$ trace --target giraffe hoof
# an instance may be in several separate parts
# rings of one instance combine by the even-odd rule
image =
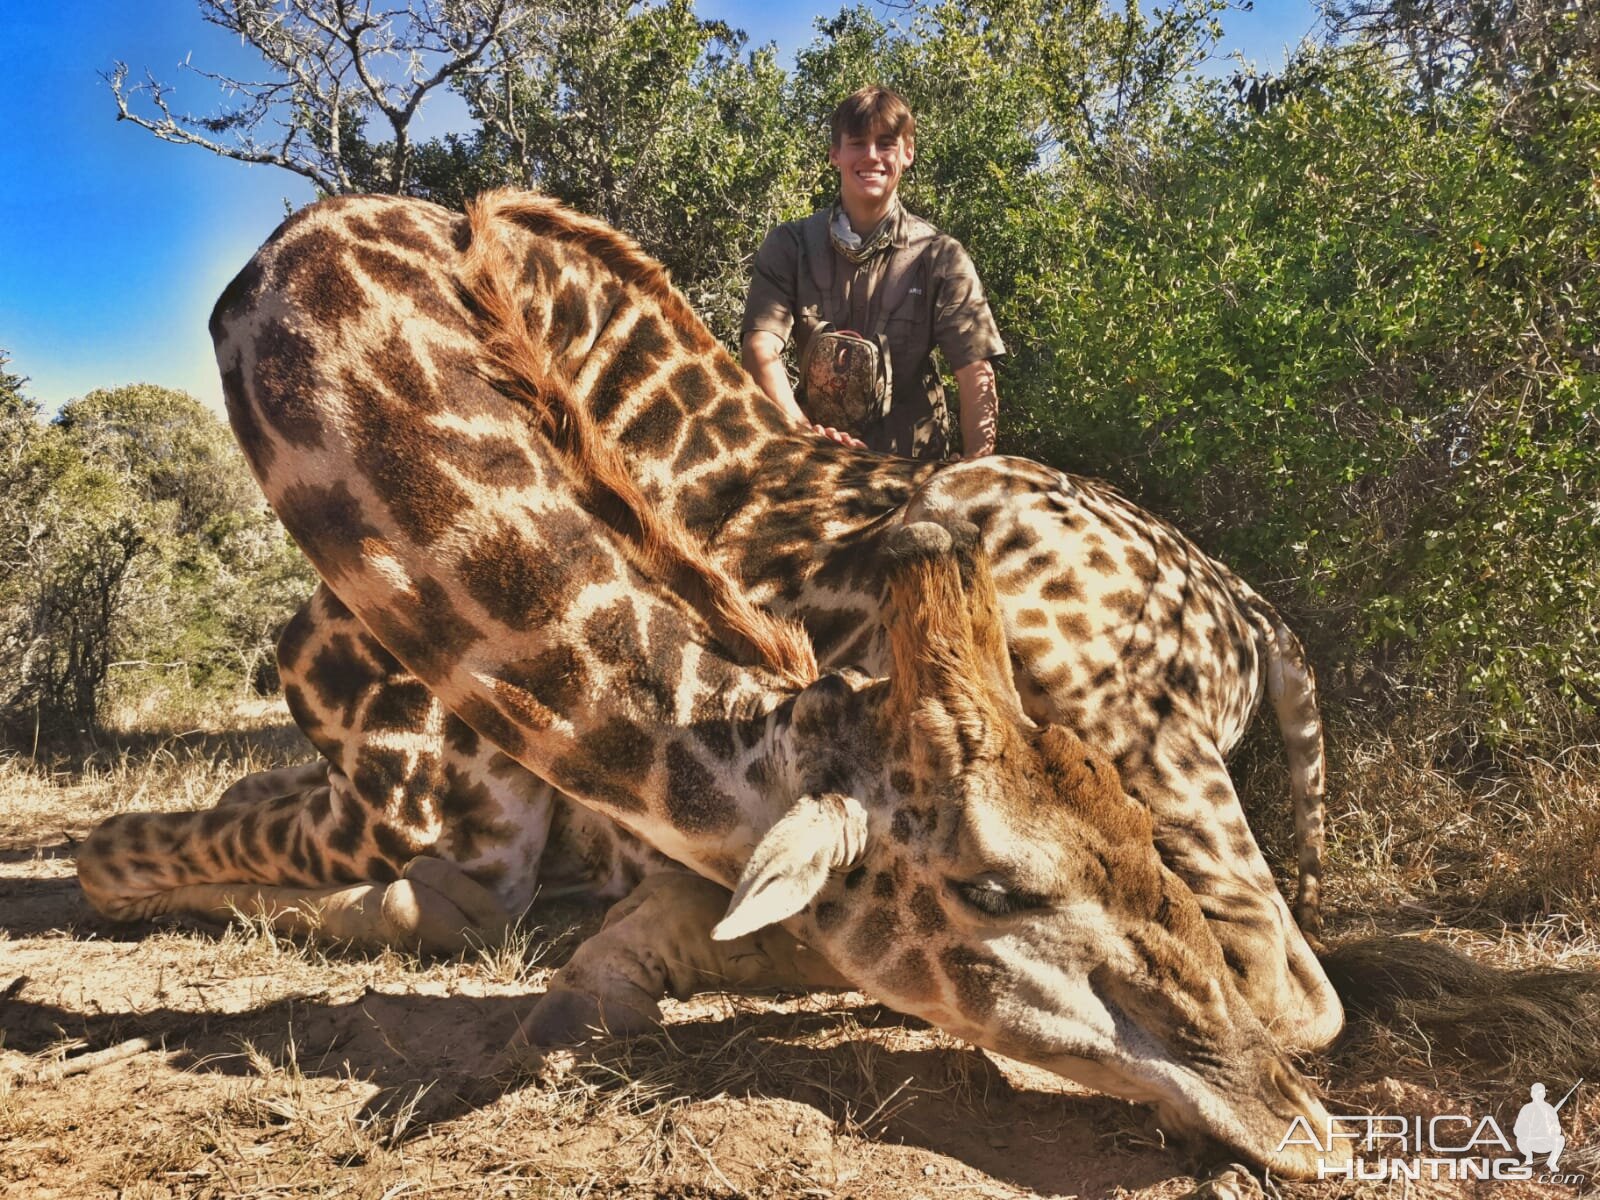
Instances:
[[[597,996],[557,985],[548,990],[524,1021],[520,1030],[520,1039],[535,1047],[571,1046],[583,1043],[597,1036],[629,1037],[657,1028],[661,1022],[659,1008],[652,1005],[649,1012],[624,1003],[605,1003]]]
[[[455,954],[502,940],[505,934],[504,923],[486,929],[443,893],[418,879],[403,878],[385,887],[381,901],[383,922],[390,935],[385,940],[392,944],[435,954]]]
[[[494,893],[472,878],[453,862],[430,856],[419,856],[410,860],[401,871],[402,878],[416,885],[420,884],[464,917],[469,928],[468,939],[471,944],[493,946],[503,942],[514,923],[513,915],[508,912]]]

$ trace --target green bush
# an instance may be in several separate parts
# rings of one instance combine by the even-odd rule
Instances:
[[[1067,187],[1044,271],[1006,297],[1003,324],[1029,348],[1007,377],[1009,446],[1076,468],[1108,474],[1194,531],[1288,608],[1338,682],[1370,695],[1441,702],[1477,732],[1502,742],[1559,743],[1595,705],[1600,659],[1593,633],[1600,615],[1596,314],[1600,314],[1600,201],[1593,147],[1600,143],[1600,102],[1587,87],[1553,87],[1545,102],[1563,117],[1516,130],[1503,125],[1497,92],[1470,87],[1423,109],[1389,69],[1359,51],[1305,57],[1283,83],[1290,97],[1259,116],[1243,115],[1218,89],[1188,108],[1132,179],[1086,173]]]
[[[276,632],[312,587],[312,573],[263,503],[224,424],[188,395],[144,384],[94,392],[66,404],[51,423],[41,423],[37,407],[21,397],[21,379],[9,375],[0,399],[0,467],[9,503],[0,514],[0,550],[6,569],[0,588],[0,716],[14,741],[94,730],[107,696],[134,694],[174,680],[202,695],[240,688],[270,664]]]
[[[1596,736],[1599,697],[1600,341],[1600,99],[1592,80],[1596,18],[1576,4],[1437,6],[1375,0],[1326,7],[1328,22],[1353,45],[1302,52],[1280,78],[1206,83],[1195,71],[1217,38],[1224,0],[1167,0],[1146,6],[1089,0],[950,0],[841,10],[787,71],[718,22],[698,19],[689,0],[584,5],[558,0],[458,83],[477,127],[413,149],[411,190],[452,203],[497,182],[539,187],[630,232],[662,260],[720,337],[734,339],[749,259],[771,225],[830,198],[824,120],[840,96],[871,80],[901,89],[919,114],[918,158],[906,181],[907,203],[961,239],[976,260],[1012,352],[1001,368],[1001,449],[1112,479],[1254,580],[1304,634],[1334,698],[1368,704],[1379,718],[1406,709],[1499,748],[1538,752]],[[123,481],[153,513],[129,572],[166,571],[154,595],[195,600],[166,624],[145,622],[158,657],[213,664],[252,639],[227,614],[254,610],[239,597],[200,601],[218,581],[293,577],[258,525],[259,559],[232,533],[211,546],[187,512],[207,505],[129,458]],[[351,108],[338,144],[353,188],[383,186],[397,150]]]

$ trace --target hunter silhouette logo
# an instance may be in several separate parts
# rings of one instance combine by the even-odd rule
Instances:
[[[1366,1181],[1403,1180],[1457,1180],[1525,1181],[1581,1187],[1588,1181],[1583,1174],[1556,1174],[1566,1143],[1559,1115],[1585,1080],[1579,1079],[1554,1106],[1546,1101],[1544,1083],[1534,1083],[1511,1128],[1510,1139],[1493,1116],[1476,1117],[1462,1113],[1421,1116],[1363,1114],[1330,1115],[1326,1129],[1314,1130],[1304,1117],[1295,1118],[1278,1149],[1294,1145],[1313,1146],[1325,1156],[1318,1170],[1321,1178],[1341,1177]],[[1541,1167],[1535,1167],[1535,1158],[1545,1159]]]
[[[1548,1154],[1547,1167],[1554,1172],[1565,1146],[1565,1138],[1562,1132],[1558,1114],[1583,1081],[1580,1079],[1560,1102],[1553,1106],[1545,1102],[1545,1086],[1541,1083],[1534,1083],[1530,1089],[1530,1101],[1521,1108],[1513,1128],[1518,1150],[1524,1154],[1526,1163],[1531,1165],[1535,1156]]]

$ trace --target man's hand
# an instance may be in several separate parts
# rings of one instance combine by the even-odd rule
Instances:
[[[852,448],[865,449],[867,445],[845,431],[812,423],[799,407],[781,360],[784,341],[773,333],[752,330],[743,340],[741,347],[742,364],[758,385],[784,412],[800,428]]]
[[[812,432],[820,436],[830,439],[848,447],[859,449],[867,449],[866,444],[845,431],[826,426],[806,423],[806,427]]]

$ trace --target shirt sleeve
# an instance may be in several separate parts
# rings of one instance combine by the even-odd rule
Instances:
[[[787,343],[794,321],[794,309],[798,301],[797,273],[799,269],[799,249],[798,234],[793,222],[775,227],[767,236],[756,254],[740,332],[741,342],[750,332],[771,332]]]
[[[936,250],[933,337],[953,370],[959,370],[975,363],[1005,354],[1006,350],[994,320],[975,267],[962,246],[952,238],[944,237]]]

